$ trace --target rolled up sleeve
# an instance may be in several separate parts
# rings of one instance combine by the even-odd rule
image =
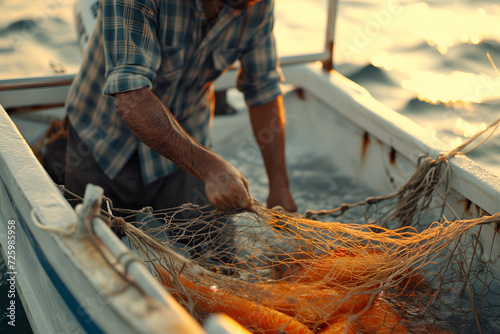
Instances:
[[[269,3],[265,14],[265,18],[260,26],[256,31],[249,45],[245,50],[241,58],[241,67],[239,70],[237,81],[237,88],[244,93],[246,103],[250,106],[260,105],[271,101],[282,94],[282,86],[283,76],[279,64],[279,60],[276,51],[276,47],[275,38],[273,33],[274,21],[273,1],[268,1]]]
[[[154,2],[150,0],[103,0],[102,5],[102,12],[103,18],[102,22],[106,69],[106,83],[103,89],[103,93],[109,95],[139,89],[147,86],[151,88],[161,61],[161,55],[160,46],[156,35],[157,23],[156,6]]]

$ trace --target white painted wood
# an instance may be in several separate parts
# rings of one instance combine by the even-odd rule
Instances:
[[[16,277],[18,290],[17,294],[20,298],[24,306],[27,310],[26,314],[34,333],[50,333],[53,328],[44,314],[44,308],[49,304],[51,308],[63,308],[63,304],[62,300],[57,299],[58,294],[54,289],[34,253],[25,234],[19,225],[20,223],[19,217],[10,200],[7,194],[7,190],[4,186],[3,182],[0,182],[0,242],[3,258],[7,260],[6,252],[8,248],[7,237],[7,222],[13,219],[16,223],[16,257],[15,266],[17,274]],[[21,305],[16,305],[18,311]]]
[[[69,90],[70,85],[59,86],[40,88],[18,89],[0,91],[0,105],[7,109],[26,107],[34,107],[46,105],[58,105],[63,104]]]
[[[305,88],[306,92],[322,103],[326,105],[330,112],[339,114],[346,120],[361,129],[357,131],[366,131],[377,140],[389,147],[393,147],[399,154],[415,165],[417,156],[422,153],[435,158],[443,151],[444,145],[436,139],[432,139],[424,129],[409,119],[399,114],[377,101],[364,89],[338,73],[328,74],[321,70],[317,64],[309,64],[305,66],[299,65],[287,67],[287,78],[289,83]],[[500,179],[465,156],[458,156],[450,160],[454,174],[452,187],[463,196],[469,199],[491,214],[499,212]],[[333,123],[325,122],[329,127],[335,127]],[[331,132],[338,131],[332,128]]]
[[[149,296],[143,292],[161,291],[158,284],[151,276],[141,279],[140,285],[152,285],[140,291],[122,280],[106,263],[88,238],[77,238],[65,236],[37,227],[36,223],[53,228],[65,229],[75,225],[77,218],[74,212],[38,162],[4,110],[0,107],[0,174],[2,189],[0,189],[0,214],[3,230],[8,219],[15,219],[18,225],[16,232],[19,236],[17,259],[21,277],[18,281],[20,289],[30,320],[34,322],[35,331],[42,333],[81,333],[85,332],[124,333],[202,333],[203,329],[164,291],[156,293],[156,296]],[[108,239],[114,239],[107,243],[120,243],[115,235],[110,238],[108,230]],[[0,239],[5,250],[5,231]],[[163,296],[162,303],[158,302],[159,296]],[[142,269],[142,277],[147,276]]]

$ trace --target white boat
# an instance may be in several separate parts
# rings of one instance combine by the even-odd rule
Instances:
[[[94,204],[100,197],[99,188],[89,188],[82,208],[75,212],[39,163],[28,145],[46,131],[42,117],[60,117],[65,97],[74,75],[60,75],[49,77],[26,78],[0,81],[0,220],[0,241],[2,253],[16,284],[15,293],[20,295],[34,333],[244,333],[244,329],[224,317],[214,317],[202,328],[151,275],[143,264],[135,259],[130,251],[113,233],[101,219],[92,217]],[[416,168],[421,155],[437,157],[445,146],[430,137],[423,128],[373,99],[366,90],[334,71],[328,71],[328,62],[317,62],[328,58],[330,48],[326,47],[324,52],[282,58],[282,67],[289,90],[284,99],[288,115],[287,134],[289,142],[304,151],[321,150],[327,153],[334,168],[381,194],[393,191],[403,184]],[[499,212],[500,179],[466,157],[458,156],[450,160],[452,172],[446,217],[465,219]],[[234,147],[253,134],[242,110],[237,115],[218,118],[214,123],[214,147],[216,151],[228,146]],[[478,236],[480,243],[491,248],[478,255],[497,265],[500,258],[500,238],[496,238],[498,226],[486,225]],[[126,267],[133,285],[123,280],[118,273],[110,268],[89,237],[88,229],[91,223],[98,242],[104,245],[107,258],[117,262],[119,271]],[[235,71],[229,71],[217,81],[216,88],[220,90],[234,88]],[[332,41],[336,1],[329,1],[327,44]],[[230,96],[230,101],[240,110],[238,98]],[[32,110],[21,115],[20,110]]]

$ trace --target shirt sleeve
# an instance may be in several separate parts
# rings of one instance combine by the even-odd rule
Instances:
[[[104,94],[112,95],[123,92],[139,89],[147,86],[151,88],[161,61],[161,53],[159,44],[156,34],[157,23],[156,6],[152,0],[103,0],[102,5],[102,23],[106,71],[106,83],[103,90]]]
[[[261,2],[267,2],[264,17],[260,24],[257,28],[248,46],[244,51],[241,57],[241,68],[239,69],[237,81],[237,88],[244,93],[245,99],[249,106],[264,104],[271,101],[282,94],[281,82],[283,81],[283,76],[279,64],[279,59],[277,55],[275,39],[273,32],[274,24],[274,1],[270,0]],[[262,18],[261,13],[254,13],[252,16]]]

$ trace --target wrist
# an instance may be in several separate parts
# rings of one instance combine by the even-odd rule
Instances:
[[[289,187],[289,181],[287,176],[285,174],[283,177],[283,175],[279,177],[275,177],[271,179],[270,178],[269,185],[270,191],[278,191],[284,189],[288,189]]]
[[[223,172],[227,170],[227,165],[228,163],[224,161],[221,157],[211,151],[205,150],[205,157],[201,161],[201,165],[199,178],[205,183],[215,178]]]

